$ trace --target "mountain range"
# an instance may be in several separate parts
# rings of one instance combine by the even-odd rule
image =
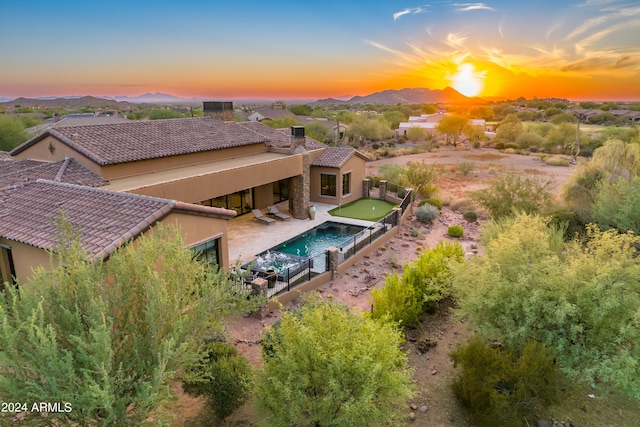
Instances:
[[[196,98],[183,98],[168,94],[156,92],[132,97],[126,96],[104,97],[82,96],[26,98],[0,98],[0,103],[32,107],[37,105],[44,106],[59,106],[63,102],[65,108],[102,107],[123,107],[129,104],[161,104],[165,105],[184,104],[197,105],[208,99]],[[469,101],[470,99],[450,87],[440,90],[434,90],[423,88],[407,88],[399,90],[386,90],[363,96],[359,96],[321,99],[315,101],[308,99],[298,99],[282,100],[292,104],[309,103],[313,105],[343,104],[347,105],[360,104],[410,104],[433,103],[453,103]],[[234,102],[255,103],[269,103],[276,100],[262,99],[235,99]]]

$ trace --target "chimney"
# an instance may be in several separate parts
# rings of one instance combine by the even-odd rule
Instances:
[[[306,151],[305,140],[305,130],[304,126],[291,126],[291,147],[290,151],[292,154],[295,153]]]
[[[233,102],[210,101],[208,102],[203,102],[203,113],[204,117],[210,117],[225,121],[234,121],[234,115]]]

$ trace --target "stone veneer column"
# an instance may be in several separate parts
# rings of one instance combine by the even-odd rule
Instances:
[[[252,289],[251,294],[256,296],[267,297],[268,295],[268,281],[262,278],[256,278],[250,282],[251,286]]]
[[[362,197],[365,198],[369,198],[370,196],[370,180],[368,179],[364,179],[362,183]]]
[[[328,255],[328,269],[331,273],[331,279],[333,280],[337,278],[338,274],[339,257],[338,256],[338,248],[334,247],[330,247],[325,251]]]
[[[293,217],[297,219],[305,219],[309,217],[310,193],[310,164],[308,152],[305,151],[301,153],[302,157],[302,175],[297,176],[290,179],[289,196],[289,209]]]
[[[384,200],[386,200],[387,186],[387,182],[386,180],[383,180],[379,181],[379,199]]]

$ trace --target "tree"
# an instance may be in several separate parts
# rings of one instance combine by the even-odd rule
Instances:
[[[185,248],[178,232],[165,228],[155,228],[155,233],[143,237],[113,253],[107,262],[91,261],[83,251],[79,236],[66,225],[61,226],[62,233],[48,272],[41,268],[35,271],[31,282],[8,288],[0,297],[0,364],[4,372],[0,379],[0,396],[11,396],[12,401],[62,402],[72,409],[68,412],[51,412],[45,420],[38,411],[26,414],[25,423],[44,423],[47,419],[55,425],[87,425],[106,426],[139,425],[153,413],[156,418],[162,418],[162,411],[155,411],[170,398],[170,386],[179,371],[197,358],[197,341],[220,329],[224,316],[248,305],[245,293],[238,291],[228,276],[196,261],[191,251]]]
[[[421,114],[433,114],[438,112],[438,108],[436,105],[430,104],[423,104],[420,106],[420,110]]]
[[[637,257],[637,247],[640,243],[640,238],[630,233],[620,234],[616,230],[602,231],[594,226],[587,227],[586,239],[563,243],[562,229],[548,227],[545,219],[534,215],[521,214],[501,221],[491,234],[483,234],[486,253],[463,266],[453,268],[453,285],[457,292],[462,314],[466,314],[483,338],[497,340],[516,352],[531,340],[544,344],[552,351],[561,370],[572,377],[591,383],[595,381],[607,382],[640,397],[640,330],[636,325],[640,316],[640,261]]]
[[[545,144],[545,147],[552,150],[558,150],[562,152],[568,151],[569,149],[575,145],[578,130],[575,124],[564,122],[566,123],[561,123],[549,132],[547,136],[547,140]]]
[[[404,113],[400,111],[394,110],[383,112],[383,116],[389,124],[391,129],[398,129],[401,122],[406,121],[408,117]]]
[[[184,391],[190,395],[207,397],[208,406],[219,420],[223,420],[230,415],[246,401],[252,385],[252,374],[251,367],[246,359],[238,354],[237,350],[233,345],[223,342],[213,342],[203,344],[199,352],[202,356],[201,360],[187,368],[182,376]]]
[[[525,130],[523,125],[519,118],[514,114],[508,114],[500,123],[496,131],[496,135],[495,140],[499,141],[508,142],[515,142],[520,134],[522,134]]]
[[[299,104],[297,105],[293,105],[289,106],[289,111],[296,115],[305,116],[310,116],[313,110],[314,109],[310,106],[306,104]]]
[[[25,130],[23,123],[19,119],[15,119],[4,115],[0,115],[0,151],[10,151],[28,139],[29,135]]]
[[[424,197],[429,197],[438,191],[435,185],[438,175],[438,173],[434,165],[426,165],[424,161],[420,162],[413,161],[409,161],[404,168],[401,176],[404,181],[415,190],[416,194],[420,194]]]
[[[362,141],[367,140],[377,141],[391,138],[394,134],[384,119],[382,121],[376,117],[357,116],[350,125],[347,134],[350,138]]]
[[[320,142],[325,143],[331,141],[332,137],[331,133],[332,133],[326,125],[320,122],[316,121],[312,121],[305,124],[305,135]]]
[[[544,211],[551,206],[552,198],[551,190],[554,184],[552,180],[543,180],[537,177],[523,177],[514,170],[498,178],[487,187],[477,191],[472,194],[472,198],[482,206],[487,209],[493,218],[498,218],[510,215],[514,212],[539,213]]]
[[[177,118],[183,118],[184,116],[183,114],[172,110],[167,108],[157,108],[150,111],[149,115],[149,119],[152,120],[168,119]]]
[[[457,115],[444,116],[437,125],[435,129],[444,136],[446,144],[456,146],[460,137],[471,132],[471,127],[469,119],[465,116]]]
[[[313,427],[362,425],[404,425],[403,413],[406,400],[412,396],[407,358],[400,348],[403,338],[398,328],[390,322],[377,322],[338,303],[316,301],[306,303],[296,312],[286,312],[263,339],[264,369],[257,375],[255,397],[258,408],[265,413],[265,425]]]
[[[630,231],[634,232],[636,235],[640,235],[640,177],[636,176],[635,178],[631,179],[618,178],[613,181],[604,180],[600,182],[597,195],[592,206],[591,220],[604,229],[614,228],[623,233]]]
[[[487,106],[474,106],[469,111],[469,117],[476,119],[484,119],[485,121],[489,121],[493,119],[495,115],[495,113],[493,109]]]
[[[264,120],[260,122],[272,128],[276,129],[289,128],[292,126],[299,126],[303,124],[296,119],[296,118],[288,116],[284,116],[282,117],[278,117],[274,119]]]
[[[407,132],[407,138],[415,142],[420,141],[425,139],[426,135],[424,129],[420,127],[416,126],[412,126]]]

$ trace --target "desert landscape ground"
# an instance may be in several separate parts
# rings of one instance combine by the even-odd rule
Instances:
[[[407,424],[419,427],[473,427],[467,414],[456,399],[451,388],[456,372],[448,354],[474,333],[466,323],[453,318],[450,307],[442,306],[434,313],[426,316],[420,328],[407,329],[405,347],[416,385],[416,394],[407,407]],[[372,301],[369,290],[383,285],[385,276],[394,270],[401,271],[403,264],[416,259],[422,249],[434,246],[442,239],[451,239],[447,234],[447,226],[458,224],[465,228],[465,236],[459,240],[470,258],[483,250],[477,244],[479,229],[487,218],[481,214],[477,223],[467,223],[460,213],[445,205],[439,218],[431,225],[421,224],[412,214],[403,224],[397,237],[359,262],[335,280],[317,289],[324,297],[343,302],[356,310],[370,310]],[[410,161],[423,161],[427,164],[434,164],[441,172],[438,182],[439,196],[447,204],[468,196],[471,192],[484,186],[499,174],[515,169],[523,174],[554,180],[557,194],[576,166],[560,167],[546,165],[537,155],[508,154],[491,149],[454,150],[450,149],[378,160],[367,164],[367,174],[375,175],[381,165],[390,162],[403,164]],[[636,404],[619,396],[610,396],[606,399],[592,399],[588,397],[589,391],[579,389],[566,396],[564,403],[542,415],[551,425],[580,426],[631,426],[640,415]],[[230,340],[256,369],[262,365],[260,340],[263,331],[278,320],[280,313],[276,312],[261,318],[245,317],[230,319],[228,325]],[[203,400],[188,397],[181,393],[177,384],[176,391],[180,396],[175,409],[176,419],[172,426],[211,425],[211,420],[202,412]],[[223,426],[257,426],[258,419],[249,402],[224,422]],[[473,170],[465,176],[458,168],[459,163],[473,163]],[[428,340],[436,344],[427,350],[424,344]],[[282,309],[290,309],[294,302]]]

